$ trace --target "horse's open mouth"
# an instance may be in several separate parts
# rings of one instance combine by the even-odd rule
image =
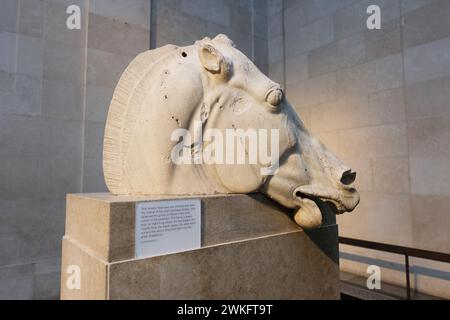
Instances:
[[[298,203],[299,207],[294,216],[295,221],[304,228],[308,229],[320,227],[322,223],[322,215],[319,203],[328,203],[335,214],[340,214],[346,211],[346,209],[340,201],[339,196],[335,190],[334,190],[307,185],[305,186],[301,186],[296,188],[293,195]]]
[[[315,196],[307,194],[297,190],[294,192],[294,196],[299,207],[294,215],[294,220],[302,227],[306,229],[310,229],[320,227],[322,223],[322,216],[321,211],[318,205],[319,198]]]
[[[295,197],[302,199],[309,199],[314,201],[314,200],[318,198],[314,196],[312,196],[297,190],[295,193]]]
[[[341,214],[348,211],[352,211],[354,207],[358,204],[359,200],[359,196],[354,196],[358,194],[355,189],[350,187],[346,187],[340,192],[335,189],[310,185],[304,185],[297,187],[294,191],[294,197],[302,199],[309,199],[315,201],[319,200],[333,204],[336,210],[335,214]]]
[[[330,208],[334,211],[335,214],[341,214],[347,211],[353,210],[359,202],[359,196],[355,189],[351,188],[347,188],[345,193],[340,193],[337,190],[329,188],[325,188],[312,185],[305,185],[295,188],[293,194],[295,201],[299,207],[294,216],[295,221],[301,226],[305,228],[316,228],[321,226],[322,222],[322,216],[319,204],[322,203],[328,203]]]

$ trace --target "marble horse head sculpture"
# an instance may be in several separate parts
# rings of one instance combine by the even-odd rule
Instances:
[[[103,167],[106,184],[113,194],[124,195],[190,195],[261,192],[285,207],[293,209],[294,220],[303,228],[314,228],[321,225],[323,219],[318,203],[330,203],[337,214],[352,211],[359,202],[359,195],[353,185],[356,173],[346,166],[319,141],[310,134],[286,98],[280,85],[268,78],[242,53],[238,50],[226,35],[218,35],[213,39],[205,38],[188,47],[168,45],[141,53],[133,60],[121,76],[112,98],[105,129],[103,153]],[[240,146],[247,161],[230,161],[229,153],[234,153]],[[254,152],[255,146],[265,149],[266,157],[262,160]],[[210,153],[209,161],[202,161],[202,154],[208,148]],[[224,159],[218,159],[222,153]],[[231,136],[235,141],[228,141]]]

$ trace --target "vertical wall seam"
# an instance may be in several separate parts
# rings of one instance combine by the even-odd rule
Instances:
[[[148,47],[149,49],[153,49],[152,46],[152,44],[154,36],[152,32],[152,13],[153,1],[151,0],[149,0],[149,20],[149,40]]]
[[[88,41],[89,19],[90,4],[90,0],[86,0],[85,7],[86,9],[84,15],[85,22],[84,26],[85,30],[85,34],[83,46],[84,61],[84,65],[82,69],[83,74],[82,81],[82,103],[81,126],[81,169],[80,188],[80,192],[83,192],[84,188],[84,181],[85,159],[85,148],[86,116],[86,104],[87,80],[87,63]]]
[[[281,0],[281,4],[282,4],[281,8],[282,12],[281,11],[282,25],[282,59],[283,77],[283,87],[286,91],[286,54],[285,50],[286,46],[285,27],[285,4],[284,0]]]
[[[413,222],[413,210],[412,195],[410,161],[409,139],[408,138],[409,134],[408,121],[408,107],[407,88],[405,66],[405,59],[404,36],[404,21],[403,12],[402,8],[403,0],[399,0],[399,13],[400,41],[401,54],[402,66],[402,70],[403,92],[404,101],[405,123],[405,131],[406,147],[408,174],[408,187],[409,189],[408,198],[410,213],[410,224],[411,222],[410,239],[411,243],[410,244],[413,248],[414,244],[413,241],[414,237],[413,230],[414,223]],[[414,266],[414,261],[409,262]],[[416,279],[414,274],[414,284]]]
[[[251,14],[251,30],[252,52],[252,60],[255,61],[256,61],[255,48],[255,8],[256,2],[255,0],[251,0],[252,2],[251,9],[252,7]]]

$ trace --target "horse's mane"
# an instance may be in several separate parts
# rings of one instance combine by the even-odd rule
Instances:
[[[179,47],[172,45],[166,45],[166,46],[141,53],[132,61],[123,73],[115,89],[110,105],[105,128],[103,154],[103,169],[105,181],[110,191],[116,194],[121,193],[123,187],[122,183],[124,163],[133,129],[147,93],[152,77],[147,76],[155,65],[174,51]]]

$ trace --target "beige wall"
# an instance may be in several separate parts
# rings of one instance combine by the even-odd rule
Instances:
[[[361,203],[354,213],[337,217],[341,235],[450,253],[450,191],[448,182],[450,177],[450,28],[449,23],[450,1],[392,0],[334,0],[272,1],[269,7],[269,74],[286,86],[287,96],[311,131],[358,172],[356,185],[361,193]],[[418,290],[450,297],[450,266],[416,261]],[[366,7],[375,3],[381,7],[382,30],[368,30],[366,26]],[[343,246],[340,251],[358,256],[377,258],[380,263],[390,261],[390,256]],[[366,263],[342,259],[342,269],[365,274]],[[387,281],[404,283],[404,274],[387,267],[383,274]],[[423,276],[432,279],[434,286],[426,285]]]
[[[0,191],[0,298],[52,298],[58,295],[61,240],[64,228],[65,193],[81,191],[84,78],[85,60],[84,45],[86,38],[84,32],[70,31],[65,28],[65,6],[60,1],[18,0],[6,0],[1,3],[0,19]],[[84,1],[74,0],[69,2],[84,7]],[[86,30],[84,18],[83,30]]]

